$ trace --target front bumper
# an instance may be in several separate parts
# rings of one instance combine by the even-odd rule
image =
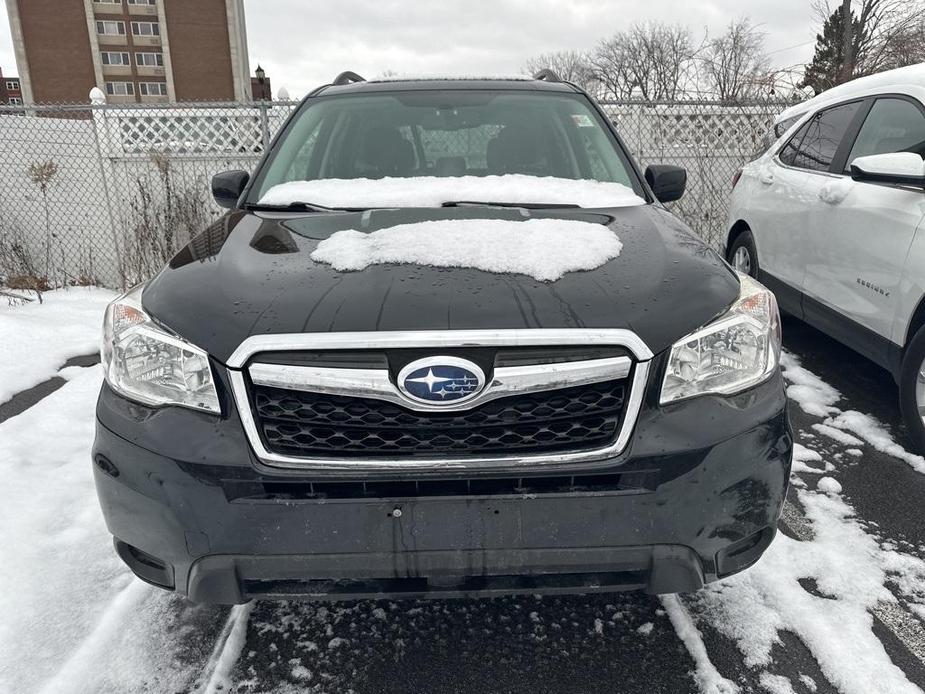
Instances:
[[[121,557],[142,578],[202,602],[237,603],[256,597],[456,596],[642,589],[657,593],[689,591],[753,564],[772,541],[788,481],[792,441],[781,377],[777,373],[767,383],[731,398],[708,396],[659,408],[656,387],[648,388],[631,443],[619,457],[581,465],[582,484],[564,488],[540,469],[519,472],[516,482],[499,472],[468,480],[463,473],[415,474],[415,482],[397,475],[319,480],[263,466],[253,455],[231,402],[223,419],[179,408],[150,409],[123,399],[104,386],[99,399],[94,471],[102,510]]]

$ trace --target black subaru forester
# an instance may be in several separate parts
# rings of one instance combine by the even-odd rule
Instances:
[[[759,284],[737,273],[662,206],[683,194],[687,175],[676,166],[650,166],[642,176],[604,112],[583,91],[545,71],[534,79],[417,79],[366,81],[350,72],[308,95],[278,134],[254,173],[228,172],[213,178],[213,195],[229,212],[184,247],[155,278],[114,301],[107,310],[103,351],[106,381],[99,396],[93,462],[99,499],[118,554],[141,579],[200,602],[239,603],[252,599],[462,596],[641,589],[654,593],[688,592],[756,563],[774,536],[788,481],[792,442],[780,369],[780,327],[775,298]],[[582,225],[619,238],[618,254],[545,280],[517,270],[517,252],[498,258],[489,243],[478,262],[420,258],[421,248],[347,268],[318,254],[320,246],[345,233],[357,243],[402,229],[492,229],[498,240],[533,223]],[[586,188],[624,191],[605,205],[569,192]]]

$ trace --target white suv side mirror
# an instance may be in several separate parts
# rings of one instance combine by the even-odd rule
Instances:
[[[860,157],[853,160],[850,165],[851,176],[854,180],[874,182],[891,183],[925,187],[925,161],[920,155],[909,152],[899,152],[872,155]]]

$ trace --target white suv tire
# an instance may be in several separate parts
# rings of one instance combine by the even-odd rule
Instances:
[[[746,229],[738,235],[728,251],[727,257],[727,261],[737,270],[752,277],[757,278],[759,266],[757,252],[753,236],[750,230]]]
[[[899,383],[900,389],[900,404],[904,421],[918,453],[925,453],[925,424],[922,413],[925,409],[925,325],[918,330],[909,344],[903,360]]]

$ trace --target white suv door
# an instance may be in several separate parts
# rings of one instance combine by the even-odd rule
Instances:
[[[796,290],[803,291],[807,267],[816,263],[812,255],[817,230],[811,222],[813,210],[819,202],[822,191],[833,179],[830,169],[841,141],[854,123],[863,102],[859,100],[824,110],[815,114],[795,132],[778,153],[757,172],[758,181],[753,184],[754,191],[749,201],[749,211],[757,248],[761,270]]]
[[[886,96],[867,103],[868,112],[847,154],[841,156],[839,177],[821,191],[821,198],[813,207],[810,223],[813,229],[813,246],[804,279],[804,291],[807,297],[823,304],[814,306],[812,301],[804,301],[804,312],[807,320],[837,333],[848,328],[835,325],[825,309],[832,309],[883,338],[890,339],[900,297],[900,283],[907,255],[917,228],[925,215],[925,195],[922,190],[897,185],[852,181],[847,175],[851,161],[860,156],[907,151],[925,155],[925,107],[910,98]],[[865,351],[877,351],[884,348],[884,342],[862,332],[851,335],[833,335]]]

